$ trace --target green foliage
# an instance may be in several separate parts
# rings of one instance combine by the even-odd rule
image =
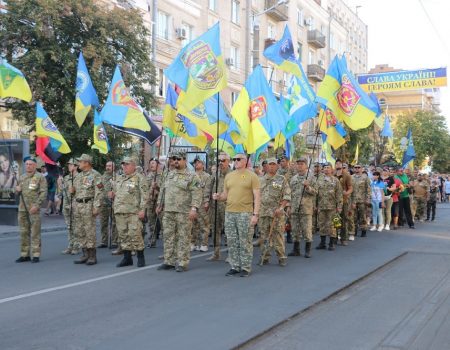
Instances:
[[[138,10],[114,8],[110,10],[97,6],[93,0],[8,0],[8,12],[0,15],[2,26],[0,26],[0,40],[3,52],[9,61],[24,73],[32,90],[34,101],[42,101],[45,109],[57,126],[71,147],[73,156],[83,153],[99,154],[88,147],[93,137],[93,115],[92,111],[81,128],[77,126],[74,115],[75,97],[75,87],[78,53],[82,51],[100,101],[105,101],[116,64],[120,64],[125,83],[138,103],[149,111],[156,103],[148,87],[154,84],[154,69],[150,60],[149,31],[145,28],[141,15]],[[23,103],[11,102],[7,105],[12,108],[14,118],[24,121],[28,125],[33,125],[35,118],[34,103],[28,105]],[[116,131],[116,137],[109,137],[114,154],[110,155],[117,159],[124,152],[120,145],[124,144],[129,137],[122,133]],[[104,163],[103,156],[98,162]]]

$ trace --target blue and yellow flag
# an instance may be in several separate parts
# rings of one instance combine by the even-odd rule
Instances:
[[[393,132],[390,125],[390,119],[388,115],[385,115],[384,121],[384,125],[382,130],[381,131],[380,136],[389,138],[393,138]]]
[[[411,127],[408,131],[407,136],[401,140],[402,148],[404,148],[405,149],[402,160],[402,167],[406,169],[406,166],[416,158],[416,154],[415,151],[412,136],[412,132]]]
[[[186,128],[186,120],[189,120],[178,113],[176,108],[178,95],[172,86],[169,84],[167,89],[165,105],[163,112],[163,126],[168,132],[169,136],[174,137],[181,137],[193,145],[194,145],[201,149],[205,148],[209,140],[208,135],[201,131],[197,130],[195,124],[191,123],[188,123]],[[196,136],[189,136],[194,135]]]
[[[371,124],[375,117],[377,112],[377,108],[371,99],[361,88],[347,68],[345,58],[339,59],[336,55],[328,69],[324,79],[319,87],[316,100],[320,103],[328,108],[332,111],[339,121],[343,122],[350,128],[354,130],[362,129],[367,127]]]
[[[32,94],[29,86],[22,72],[13,66],[7,63],[6,59],[0,59],[0,98],[4,98],[11,97],[23,100],[23,101],[30,102],[32,98]]]
[[[215,149],[219,149],[219,152],[224,152],[233,157],[236,153],[240,153],[244,151],[241,144],[236,144],[231,136],[232,132],[235,135],[239,135],[239,130],[234,119],[233,120],[230,115],[229,125],[227,130],[219,136],[219,139],[215,138],[211,143],[211,148]],[[225,105],[224,110],[228,115]],[[217,143],[218,140],[218,145]]]
[[[334,168],[336,160],[334,157],[334,154],[332,146],[329,144],[327,135],[323,134],[322,135],[322,153],[327,162],[331,163]]]
[[[226,74],[226,70],[220,46],[220,29],[219,22],[202,35],[185,46],[173,62],[164,72],[167,78],[182,89],[177,102],[177,109],[181,112],[190,111],[211,96],[225,88],[227,84]]]
[[[231,131],[231,135],[235,143],[242,143],[249,154],[255,153],[258,148],[272,139],[285,127],[290,117],[275,98],[264,76],[261,66],[258,65],[254,70],[245,83],[235,104],[233,105],[231,113],[239,128],[240,136]]]
[[[51,147],[54,151],[59,153],[66,154],[71,152],[71,150],[65,139],[63,137],[56,126],[52,121],[44,109],[41,103],[37,101],[36,106],[36,135],[39,137],[48,137],[50,141]]]
[[[85,119],[91,108],[99,106],[99,102],[96,91],[93,85],[86,65],[81,51],[79,56],[77,72],[76,85],[75,117],[78,125],[80,128],[83,123]]]
[[[91,147],[92,149],[96,149],[102,154],[106,154],[109,152],[110,148],[107,135],[103,124],[100,115],[97,111],[98,110],[94,110],[94,136],[93,134],[94,143]]]
[[[116,67],[107,100],[100,114],[103,122],[121,127],[127,128],[138,129],[144,131],[150,131],[151,127],[143,113],[143,109],[134,101],[125,85],[118,65]]]
[[[359,145],[358,143],[355,150],[355,154],[354,159],[351,163],[351,165],[355,165],[358,164],[359,160]]]
[[[336,117],[330,109],[321,109],[319,116],[319,127],[323,134],[327,135],[327,141],[329,145],[331,145],[334,149],[338,149],[340,147],[346,142],[345,139],[346,133],[345,129],[342,124],[338,121]]]

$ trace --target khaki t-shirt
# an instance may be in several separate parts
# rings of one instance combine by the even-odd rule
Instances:
[[[256,190],[260,188],[260,183],[257,175],[249,170],[244,169],[242,170],[236,170],[227,174],[224,181],[224,188],[227,192],[226,211],[229,212],[253,212],[253,203],[254,199],[253,194],[253,190]]]

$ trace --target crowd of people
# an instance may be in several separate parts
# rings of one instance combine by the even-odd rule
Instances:
[[[213,251],[207,261],[221,260],[222,247],[226,246],[230,268],[226,275],[248,277],[251,272],[255,245],[261,249],[258,263],[262,266],[271,263],[271,255],[275,253],[279,266],[285,266],[289,257],[313,257],[312,246],[314,233],[321,237],[315,249],[333,251],[338,244],[346,246],[358,236],[365,237],[372,231],[395,230],[405,225],[414,230],[417,222],[432,221],[436,219],[436,202],[448,201],[450,196],[450,177],[434,173],[428,174],[402,167],[349,165],[338,159],[333,167],[330,163],[310,163],[306,157],[300,157],[291,163],[286,157],[270,158],[256,164],[250,163],[246,154],[237,154],[232,158],[225,153],[220,153],[217,167],[207,169],[204,159],[197,158],[192,162],[193,170],[189,170],[186,153],[177,151],[169,153],[164,162],[154,157],[150,161],[145,172],[133,157],[124,157],[117,172],[113,162],[107,161],[103,175],[92,168],[92,156],[85,154],[67,161],[67,174],[50,185],[44,173],[37,172],[37,160],[30,156],[24,159],[25,173],[21,175],[15,190],[21,192],[18,218],[21,232],[21,255],[15,262],[39,262],[41,250],[40,223],[40,209],[46,199],[54,204],[56,192],[62,196],[62,209],[68,229],[68,245],[61,253],[74,255],[81,254],[74,264],[96,265],[98,249],[110,247],[113,254],[122,256],[116,267],[133,265],[133,255],[137,256],[137,267],[145,266],[144,249],[157,247],[158,238],[162,240],[164,252],[159,270],[188,271],[192,251],[208,252],[211,238]],[[100,215],[100,241],[97,245],[96,217]],[[292,250],[286,253],[286,243],[292,244]],[[46,213],[52,208],[49,203]]]

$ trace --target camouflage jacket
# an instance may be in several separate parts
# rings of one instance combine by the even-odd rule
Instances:
[[[92,169],[88,171],[82,171],[75,177],[74,181],[75,193],[74,197],[75,201],[83,199],[92,199],[94,207],[98,208],[102,205],[103,195],[103,189],[104,187],[101,181],[101,176],[96,170]]]
[[[29,210],[34,206],[40,208],[42,204],[46,198],[47,194],[47,182],[45,178],[42,174],[38,172],[34,172],[33,174],[22,174],[19,179],[19,184],[21,187],[23,198],[20,195],[19,211],[23,212],[26,211],[25,206]],[[24,206],[23,200],[25,200],[25,204]]]
[[[338,210],[342,209],[343,201],[342,188],[340,182],[336,177],[323,175],[318,177],[320,178],[317,180],[318,198],[318,210],[325,210],[338,209]]]
[[[352,174],[353,184],[353,189],[352,202],[356,204],[363,203],[371,203],[371,189],[370,180],[367,175],[363,174],[360,175],[356,174]]]
[[[427,198],[429,193],[430,187],[427,181],[423,180],[421,181],[417,180],[415,181],[414,182],[413,191],[415,199],[416,198]]]
[[[148,183],[149,191],[149,203],[153,203],[157,200],[160,188],[162,174],[157,172],[152,171],[148,173],[146,178]],[[155,182],[155,186],[153,190],[152,188],[152,183]]]
[[[288,182],[289,183],[291,178],[295,175],[295,170],[290,167],[287,168],[283,168],[279,167],[277,171],[277,174],[284,176]]]
[[[268,173],[263,176],[259,177],[260,182],[261,200],[260,213],[260,217],[273,217],[276,209],[280,207],[281,202],[284,200],[290,202],[291,198],[291,190],[287,181],[284,176],[277,174],[271,177]]]
[[[111,173],[105,172],[101,177],[101,181],[103,185],[103,199],[102,204],[106,206],[111,206],[111,201],[108,196],[108,192],[112,191],[113,189],[113,174]]]
[[[212,193],[218,192],[216,193],[222,193],[224,189],[224,180],[226,175],[232,171],[228,169],[227,171],[223,172],[219,170],[219,178],[217,190],[216,192],[216,173],[213,173],[211,176],[211,183]]]
[[[290,182],[290,186],[292,191],[291,208],[291,213],[298,214],[313,214],[317,192],[317,183],[315,177],[309,175],[307,179],[306,174],[302,175],[298,173],[291,178]],[[303,184],[306,179],[310,182],[309,186],[305,187]],[[301,209],[300,206],[300,199],[301,201]]]
[[[212,176],[204,171],[200,172],[197,172],[196,174],[198,177],[200,182],[199,183],[200,188],[201,186],[202,192],[202,204],[209,203],[210,199],[211,199],[212,189]]]
[[[72,185],[72,179],[74,184],[75,183],[75,179],[78,174],[76,171],[73,175],[73,180],[72,178],[72,174],[70,174],[66,175],[63,179],[63,190],[62,190],[64,201],[64,208],[68,209],[69,207],[70,209],[72,195],[70,193],[70,188]]]
[[[130,214],[137,213],[146,209],[148,201],[149,191],[148,182],[143,175],[136,172],[130,175],[123,174],[117,177],[113,184],[113,190],[115,194],[114,201],[114,214]]]

